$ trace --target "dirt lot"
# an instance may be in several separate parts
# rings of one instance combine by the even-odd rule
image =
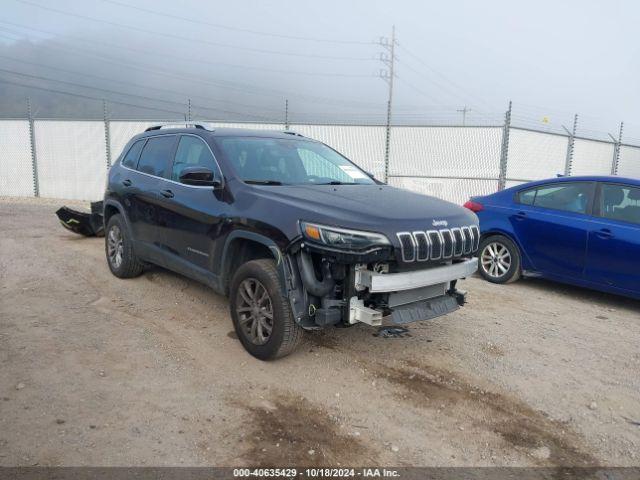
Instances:
[[[630,466],[640,462],[640,302],[534,280],[499,288],[472,277],[462,286],[469,291],[469,304],[451,316],[413,325],[406,338],[381,338],[367,325],[310,334],[300,351],[273,364],[260,362],[247,355],[233,334],[226,300],[197,283],[157,268],[134,280],[118,280],[109,273],[104,257],[103,239],[85,239],[63,230],[53,213],[61,201],[0,199],[0,465],[315,465],[581,465],[596,464]]]

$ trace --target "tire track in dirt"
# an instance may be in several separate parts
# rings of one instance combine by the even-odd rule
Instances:
[[[570,429],[567,424],[548,418],[545,413],[536,410],[521,400],[499,393],[488,391],[474,386],[451,371],[419,363],[412,360],[404,360],[405,367],[392,367],[380,365],[373,371],[376,376],[402,388],[402,394],[395,395],[421,409],[436,409],[443,405],[460,407],[474,427],[497,435],[512,448],[532,458],[535,464],[542,466],[564,467],[571,466],[583,467],[598,466],[600,462],[588,452],[581,437]]]

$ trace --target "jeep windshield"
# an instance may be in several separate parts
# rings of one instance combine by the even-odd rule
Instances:
[[[246,183],[256,185],[310,185],[375,184],[374,180],[366,173],[340,154],[321,143],[296,138],[288,139],[260,137],[228,137],[217,140],[219,145],[228,161],[233,167],[238,176]]]

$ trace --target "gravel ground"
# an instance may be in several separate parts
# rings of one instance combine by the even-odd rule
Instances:
[[[227,300],[197,283],[161,269],[151,269],[135,280],[119,280],[111,275],[104,259],[104,239],[79,237],[62,229],[53,213],[62,201],[0,198],[0,465],[159,465],[274,466],[307,465],[553,466],[577,465],[638,466],[640,462],[640,302],[536,280],[525,280],[509,286],[494,286],[474,277],[462,283],[469,292],[469,304],[450,316],[412,325],[404,338],[381,338],[365,325],[308,334],[303,347],[285,359],[265,364],[247,355],[233,334]]]

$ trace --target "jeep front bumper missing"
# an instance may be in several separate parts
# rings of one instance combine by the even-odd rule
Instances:
[[[359,290],[366,288],[372,293],[387,292],[395,292],[419,289],[423,287],[445,283],[472,275],[477,269],[477,259],[473,258],[461,262],[432,268],[399,273],[381,273],[366,269],[356,269],[355,276],[356,289]]]
[[[387,313],[392,323],[401,324],[430,319],[452,312],[464,303],[464,293],[455,289],[455,281],[472,275],[477,269],[477,259],[471,258],[461,262],[427,269],[396,273],[384,273],[357,267],[354,276],[355,289],[358,294],[349,299],[349,324],[361,322],[376,326],[382,325],[383,318]],[[373,300],[377,297],[385,299],[383,308],[377,308]],[[364,297],[368,298],[366,307]]]

